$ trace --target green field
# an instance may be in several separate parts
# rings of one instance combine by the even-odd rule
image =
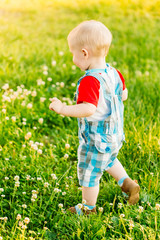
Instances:
[[[132,240],[136,239],[153,240],[160,239],[160,185],[159,181],[160,153],[160,52],[160,2],[155,0],[151,1],[129,0],[87,0],[63,0],[0,0],[0,129],[1,133],[0,142],[0,239],[7,240],[11,239],[19,240],[30,239],[42,240],[46,239],[53,240],[77,239],[92,240],[113,240],[118,239]],[[111,30],[113,37],[112,44],[106,61],[123,73],[129,93],[128,99],[125,103],[125,131],[126,141],[119,153],[119,159],[124,166],[131,178],[136,179],[141,187],[140,202],[132,207],[127,204],[116,181],[106,173],[102,176],[97,204],[98,214],[89,217],[76,215],[72,216],[66,210],[82,201],[81,189],[78,183],[76,168],[77,162],[78,132],[77,119],[61,116],[49,110],[50,98],[57,97],[68,104],[72,104],[77,81],[83,73],[73,65],[66,38],[70,30],[84,20],[93,19],[101,21]],[[99,207],[103,207],[103,212],[98,211]]]

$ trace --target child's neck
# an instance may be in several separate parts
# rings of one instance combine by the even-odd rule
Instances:
[[[88,68],[88,70],[93,69],[105,69],[106,68],[106,64],[105,57],[100,57],[98,58],[97,56],[95,59],[94,57],[90,64]]]

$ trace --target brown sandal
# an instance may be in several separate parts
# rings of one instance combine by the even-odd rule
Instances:
[[[136,182],[129,178],[126,178],[123,183],[123,184],[121,188],[123,192],[129,195],[129,197],[128,201],[130,205],[134,205],[135,204],[139,201],[139,197],[140,187]]]

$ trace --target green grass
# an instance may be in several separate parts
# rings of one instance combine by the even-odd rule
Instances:
[[[159,68],[160,50],[159,34],[160,30],[160,5],[158,1],[120,1],[116,0],[112,1],[106,0],[90,1],[48,1],[18,1],[9,0],[0,2],[0,99],[1,103],[0,114],[0,129],[1,133],[0,146],[0,235],[4,239],[57,239],[61,240],[68,239],[91,239],[95,240],[104,239],[141,239],[150,240],[159,239],[160,220],[158,207],[160,194],[159,174],[160,130],[160,104],[159,100],[160,86],[159,82],[160,72]],[[141,187],[141,194],[139,204],[130,207],[126,202],[115,180],[105,172],[101,180],[100,191],[96,207],[103,207],[104,211],[96,216],[85,217],[73,216],[66,212],[66,209],[82,201],[76,172],[78,140],[77,133],[77,120],[57,115],[49,110],[49,98],[56,96],[68,103],[72,101],[76,87],[70,84],[76,83],[82,73],[78,68],[74,69],[66,38],[70,30],[82,21],[88,19],[94,19],[102,21],[111,31],[113,35],[113,40],[111,48],[106,60],[123,73],[130,96],[125,103],[125,130],[126,140],[119,154],[119,158],[129,174],[133,179],[137,179]],[[18,213],[23,221],[27,216],[30,220],[25,230],[19,224],[19,220],[16,220]],[[31,145],[30,141],[37,142],[38,149],[43,150],[40,154]],[[16,187],[14,177],[19,176],[20,187]],[[35,202],[31,201],[32,195],[32,190],[36,190]],[[43,85],[37,85],[37,79],[41,79],[46,83]],[[8,90],[1,89],[6,83],[10,84]],[[44,75],[44,66],[48,66],[48,75]],[[32,135],[27,141],[25,137],[29,131]],[[29,103],[33,105],[31,109],[26,108]],[[70,144],[70,149],[65,148],[66,143]],[[57,179],[53,179],[51,174],[56,174]],[[12,121],[12,116],[16,116],[16,122]],[[43,117],[42,125],[37,121]],[[63,211],[59,207],[59,203],[63,204]],[[52,61],[56,61],[56,65],[52,67]],[[44,102],[39,101],[41,97],[45,98]],[[61,189],[58,193],[54,191],[57,188]],[[34,90],[38,94],[32,97]],[[22,208],[23,204],[27,204],[27,208]],[[139,206],[144,207],[141,213]],[[133,220],[134,228],[130,227]],[[63,57],[58,53],[63,52]],[[49,76],[53,81],[48,81]],[[121,209],[118,203],[122,203]],[[44,186],[47,181],[48,187]]]

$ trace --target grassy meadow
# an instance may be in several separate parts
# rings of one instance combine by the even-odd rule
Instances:
[[[34,240],[77,240],[81,239],[88,240],[132,240],[136,239],[153,240],[160,239],[160,185],[159,181],[160,153],[160,52],[160,2],[155,0],[127,0],[70,0],[66,1],[58,0],[0,0],[0,133],[0,240],[22,240],[27,239]],[[125,132],[126,140],[118,156],[131,178],[136,179],[141,187],[140,202],[133,206],[129,206],[123,196],[119,187],[113,178],[106,173],[102,177],[100,185],[100,191],[97,203],[97,215],[87,217],[69,214],[66,210],[70,207],[82,202],[81,189],[78,183],[76,168],[77,162],[78,132],[77,119],[61,116],[49,110],[50,98],[57,97],[68,104],[72,104],[77,81],[83,73],[72,63],[72,57],[67,45],[67,36],[70,30],[82,21],[92,19],[101,21],[110,29],[113,35],[113,41],[106,61],[119,70],[124,76],[129,93],[128,99],[125,103]]]

